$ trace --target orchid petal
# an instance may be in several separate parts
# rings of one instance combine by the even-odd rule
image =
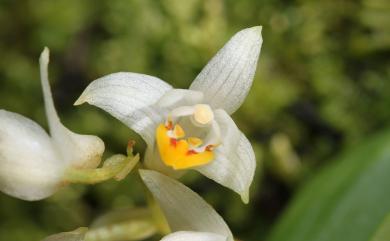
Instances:
[[[0,190],[12,196],[26,200],[37,200],[45,198],[49,196],[55,192],[61,179],[64,164],[55,152],[50,138],[44,130],[37,124],[31,120],[21,115],[3,110],[0,110]]]
[[[215,160],[204,166],[195,169],[209,178],[226,187],[231,189],[240,194],[244,203],[249,203],[249,188],[253,180],[256,166],[256,161],[253,149],[250,143],[244,134],[240,133],[238,145],[235,151],[228,150],[223,145],[215,149]]]
[[[62,125],[57,114],[54,104],[49,84],[48,75],[49,49],[45,48],[40,57],[40,65],[41,81],[44,97],[46,113],[50,129],[50,133],[52,137],[54,145],[61,155],[63,161],[75,167],[92,168],[98,166],[101,160],[101,157],[104,151],[104,143],[100,138],[90,135],[82,135],[72,132]]]
[[[219,214],[197,194],[179,182],[157,172],[149,170],[140,170],[140,174],[144,182],[158,202],[164,213],[173,232],[187,230],[203,232],[209,232],[218,234],[227,237],[229,241],[233,241],[233,237],[227,225]]]
[[[182,231],[179,231],[170,234],[164,237],[161,241],[225,241],[228,239],[227,238],[218,234],[205,232]]]
[[[236,111],[241,105],[248,93],[252,83],[256,68],[262,42],[261,31],[261,27],[257,26],[243,30],[234,35],[230,40],[211,60],[198,75],[190,87],[191,90],[195,90],[202,91],[205,96],[205,101],[211,105],[214,109],[223,108],[230,114]]]
[[[172,89],[168,91],[159,99],[158,104],[160,107],[171,108],[171,109],[177,107],[179,104],[183,106],[190,105],[192,105],[200,103],[203,99],[203,93],[199,91],[190,90],[186,89]]]
[[[226,153],[229,154],[236,151],[240,138],[241,133],[240,131],[231,117],[223,109],[219,109],[214,111],[215,119],[220,129],[222,141],[222,145]]]
[[[141,74],[120,72],[105,76],[94,81],[87,87],[79,98],[75,103],[76,106],[85,102],[98,107],[106,111],[121,121],[142,136],[148,145],[154,145],[155,126],[163,121],[161,116],[160,109],[155,106],[156,102],[168,91],[173,88],[163,81],[155,77]]]

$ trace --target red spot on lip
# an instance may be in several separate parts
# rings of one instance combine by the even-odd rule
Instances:
[[[129,140],[128,143],[127,148],[130,148],[128,149],[133,148],[134,144],[135,146],[135,141],[133,140]]]
[[[194,150],[188,150],[187,152],[187,156],[188,155],[198,154],[199,153]]]
[[[175,147],[176,147],[177,143],[177,139],[173,138],[171,138],[170,141],[171,145]]]
[[[170,121],[169,120],[166,126],[165,126],[167,130],[172,130],[173,128],[173,123]]]
[[[205,150],[208,151],[213,151],[214,147],[213,145],[209,145],[207,146],[206,146]]]

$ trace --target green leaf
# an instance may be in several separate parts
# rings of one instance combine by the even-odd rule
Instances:
[[[372,241],[389,241],[390,239],[390,212],[386,217],[382,224],[381,224],[377,230],[374,234],[374,236],[369,240]]]
[[[349,150],[322,171],[299,192],[272,232],[268,240],[274,241],[368,241],[377,228],[384,219],[385,215],[390,212],[390,131],[386,131],[358,146]]]

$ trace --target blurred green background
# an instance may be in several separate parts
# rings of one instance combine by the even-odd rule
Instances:
[[[135,133],[104,112],[87,105],[74,108],[73,103],[90,81],[107,74],[120,71],[138,72],[156,76],[179,88],[186,88],[206,63],[233,34],[244,28],[259,25],[263,26],[263,46],[254,84],[244,104],[234,115],[237,125],[247,134],[256,151],[258,166],[255,179],[251,189],[251,202],[245,206],[236,194],[195,173],[191,173],[184,178],[185,183],[199,193],[221,213],[237,237],[242,240],[263,240],[298,188],[313,176],[344,149],[365,139],[375,132],[381,132],[390,122],[390,7],[387,0],[301,1],[237,0],[115,0],[109,1],[75,0],[40,1],[28,0],[0,0],[0,108],[23,114],[46,127],[38,69],[38,57],[45,45],[51,49],[50,77],[56,106],[64,124],[75,132],[95,134],[105,140],[108,153],[124,153],[128,139],[137,139],[137,152],[144,152],[144,143]],[[0,240],[15,241],[38,240],[49,234],[87,226],[98,216],[110,210],[143,204],[144,200],[141,188],[133,176],[121,182],[111,181],[93,186],[71,185],[47,200],[36,202],[24,202],[0,193]]]

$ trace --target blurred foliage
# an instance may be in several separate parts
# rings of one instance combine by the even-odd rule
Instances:
[[[383,230],[378,230],[378,236],[385,237],[388,227],[385,218],[390,211],[390,192],[385,191],[380,184],[386,187],[390,184],[390,178],[388,174],[390,169],[390,130],[387,130],[357,146],[346,151],[338,159],[322,171],[299,192],[274,229],[269,239],[271,241],[324,241],[328,240],[357,241],[369,241],[378,228],[383,224]],[[378,240],[384,241],[389,240],[390,236]]]
[[[236,32],[246,27],[262,25],[264,42],[255,81],[247,99],[234,117],[239,127],[248,135],[256,150],[258,161],[257,174],[251,190],[251,203],[245,207],[236,194],[194,173],[185,176],[186,184],[202,195],[222,213],[235,234],[242,240],[262,240],[296,189],[345,147],[354,145],[376,131],[380,131],[390,122],[390,6],[386,0],[309,1],[229,0],[114,0],[110,1],[76,0],[19,0],[0,0],[0,108],[20,113],[46,126],[38,72],[38,55],[45,45],[52,49],[50,72],[54,98],[61,117],[66,126],[77,132],[97,134],[105,140],[108,153],[124,153],[128,138],[136,139],[138,151],[143,152],[145,146],[139,136],[105,113],[87,105],[75,108],[72,104],[90,81],[109,73],[123,71],[139,72],[160,77],[176,87],[187,88],[196,75],[223,44]],[[51,233],[73,230],[81,226],[88,226],[95,218],[109,210],[143,204],[142,189],[133,176],[119,183],[112,181],[94,186],[71,186],[45,201],[28,203],[0,194],[0,240],[37,240]],[[291,156],[302,170],[294,170],[292,176],[279,166],[289,160]],[[270,142],[281,134],[284,140]]]
[[[371,241],[379,241],[386,240],[390,235],[390,214],[388,214],[385,218],[384,220],[374,234],[370,240]]]

